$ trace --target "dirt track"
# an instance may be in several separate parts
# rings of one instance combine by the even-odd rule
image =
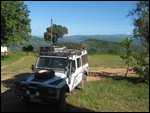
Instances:
[[[13,65],[18,64],[22,62],[27,58],[31,57],[33,56],[26,56],[28,57],[23,57],[22,59],[15,63],[12,63],[12,64],[1,67],[1,70],[5,68]]]
[[[94,76],[96,73],[103,74],[105,74],[109,76],[124,76],[126,71],[126,69],[124,68],[113,68],[99,67],[94,67],[93,69],[93,67],[89,69],[90,73],[88,73],[92,76]],[[133,71],[129,71],[128,74],[130,76],[136,76],[136,75]],[[94,75],[92,75],[93,73]]]

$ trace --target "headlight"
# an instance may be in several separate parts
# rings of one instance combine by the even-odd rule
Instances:
[[[26,90],[27,85],[25,84],[20,84],[20,89],[25,90]]]
[[[39,93],[39,91],[36,91],[35,95],[37,96],[41,95]]]
[[[49,95],[50,94],[54,94],[55,92],[55,90],[50,88],[48,90]]]
[[[26,90],[26,94],[29,95],[30,93],[30,91],[28,90]]]

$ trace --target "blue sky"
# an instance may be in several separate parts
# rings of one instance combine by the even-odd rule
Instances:
[[[126,16],[130,10],[135,9],[137,1],[25,1],[26,6],[27,4],[29,11],[30,9],[29,17],[31,20],[32,35],[40,36],[44,36],[43,35],[46,30],[46,28],[50,26],[52,17],[54,24],[58,24],[64,26],[68,28],[68,35],[100,35],[105,34],[109,35],[114,34],[132,34],[134,26],[132,24],[132,18]]]

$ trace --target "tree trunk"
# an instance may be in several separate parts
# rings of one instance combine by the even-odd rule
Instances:
[[[125,75],[126,78],[129,70],[129,65],[128,65]]]

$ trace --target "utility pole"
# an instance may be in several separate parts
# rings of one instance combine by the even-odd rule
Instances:
[[[52,31],[52,25],[53,27],[52,18],[51,21],[51,47],[53,45],[52,38],[53,38]]]

